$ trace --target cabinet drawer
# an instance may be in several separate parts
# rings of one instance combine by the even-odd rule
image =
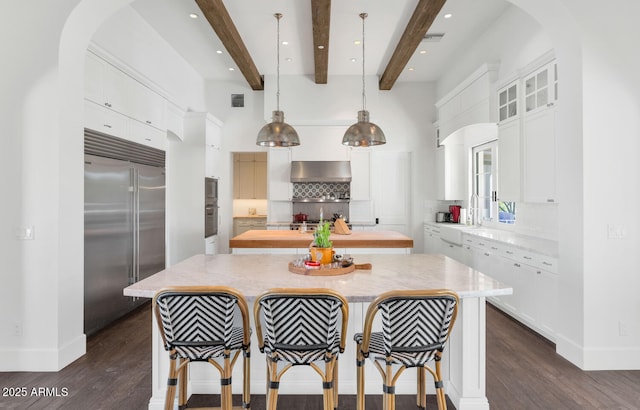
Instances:
[[[558,274],[558,262],[557,258],[545,255],[537,255],[536,262],[535,266],[540,269],[553,273]]]

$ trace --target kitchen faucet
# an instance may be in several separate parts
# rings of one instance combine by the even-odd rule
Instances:
[[[469,206],[469,210],[471,217],[471,224],[474,226],[478,225],[479,227],[481,224],[481,219],[479,216],[479,196],[474,192],[471,196]]]

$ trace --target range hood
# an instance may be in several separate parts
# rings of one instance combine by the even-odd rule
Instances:
[[[352,182],[350,161],[291,161],[291,182]]]

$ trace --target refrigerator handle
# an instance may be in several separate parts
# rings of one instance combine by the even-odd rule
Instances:
[[[130,170],[131,182],[131,198],[133,211],[132,222],[132,242],[133,246],[132,265],[132,274],[131,279],[133,283],[139,281],[139,170],[133,166]]]

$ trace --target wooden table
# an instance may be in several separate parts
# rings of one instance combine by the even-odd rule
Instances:
[[[413,239],[396,231],[354,231],[349,235],[331,234],[330,239],[333,243],[333,247],[339,252],[352,253],[378,253],[377,249],[393,249],[402,253],[410,253],[414,246]],[[302,233],[295,230],[249,230],[229,240],[229,248],[234,250],[234,253],[247,253],[246,249],[283,249],[290,253],[294,249],[306,250],[313,241],[313,236],[311,232]]]
[[[349,331],[347,349],[339,360],[340,394],[356,394],[355,348],[352,334],[361,331],[366,307],[378,294],[394,289],[448,288],[458,292],[461,299],[459,314],[443,362],[445,389],[457,409],[489,409],[485,391],[485,297],[512,294],[511,288],[469,267],[442,255],[424,254],[393,255],[389,254],[354,255],[354,263],[372,263],[372,270],[360,271],[338,276],[306,276],[288,272],[287,265],[296,255],[197,255],[124,289],[124,295],[150,298],[161,288],[171,285],[223,285],[237,288],[251,303],[264,290],[275,287],[331,288],[345,295],[350,304]],[[149,404],[149,409],[162,409],[169,362],[153,320],[152,378],[152,397]],[[281,385],[280,394],[321,394],[321,385],[314,371],[303,366],[291,370]],[[191,393],[214,394],[219,387],[212,379],[216,377],[210,369],[196,366],[191,368],[190,389]],[[251,394],[265,394],[265,358],[253,347],[251,366]],[[365,391],[369,394],[380,394],[381,379],[373,366],[366,366]],[[396,394],[415,394],[415,374],[407,371],[397,384]],[[241,366],[236,366],[234,380],[241,380]],[[239,393],[241,387],[238,382],[234,386],[234,393]],[[427,383],[431,395],[433,383]],[[257,341],[253,339],[252,346],[257,346]]]

